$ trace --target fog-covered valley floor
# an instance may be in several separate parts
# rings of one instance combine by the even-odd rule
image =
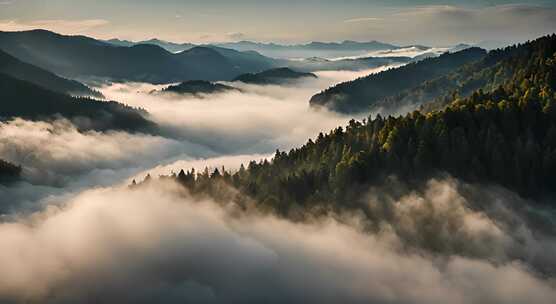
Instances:
[[[422,189],[410,189],[401,183],[369,189],[362,204],[376,213],[376,220],[357,213],[336,213],[302,222],[294,222],[253,209],[239,210],[237,206],[194,197],[172,181],[155,181],[137,189],[127,187],[133,179],[140,181],[149,173],[154,177],[191,168],[201,171],[204,167],[236,169],[249,161],[272,157],[276,149],[287,150],[304,144],[308,139],[347,123],[352,117],[309,108],[308,101],[312,95],[334,84],[388,68],[357,72],[317,72],[319,78],[285,86],[234,85],[242,91],[192,97],[150,94],[161,87],[142,83],[114,83],[98,88],[106,98],[145,109],[160,128],[161,135],[134,134],[121,131],[81,132],[69,121],[35,122],[18,119],[0,124],[0,158],[23,165],[24,182],[9,186],[0,186],[1,213],[0,234],[0,302],[73,303],[93,302],[110,303],[499,303],[552,303],[556,297],[556,244],[553,209],[521,210],[525,199],[498,187],[472,185],[444,176],[429,180]]]
[[[345,71],[318,72],[319,78],[306,80],[288,85],[253,85],[233,83],[243,91],[199,96],[158,95],[150,93],[165,86],[142,83],[111,83],[98,88],[108,100],[114,100],[147,110],[150,119],[157,123],[161,130],[160,135],[134,134],[121,131],[98,132],[94,131],[81,132],[70,122],[62,118],[49,122],[18,119],[1,123],[0,148],[0,158],[22,165],[24,182],[8,187],[0,185],[0,197],[3,216],[40,209],[47,205],[63,202],[66,198],[90,187],[100,187],[129,182],[134,178],[143,179],[145,175],[152,172],[153,176],[191,167],[201,169],[208,165],[215,167],[237,168],[242,163],[271,157],[276,149],[287,150],[303,144],[310,138],[314,138],[320,132],[326,132],[338,126],[346,124],[350,117],[321,110],[317,111],[309,108],[308,101],[313,94],[333,84],[352,79],[389,68],[384,67],[357,72]]]

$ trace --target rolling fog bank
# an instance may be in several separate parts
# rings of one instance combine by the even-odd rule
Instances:
[[[551,303],[556,295],[553,256],[556,252],[555,237],[538,234],[511,210],[512,196],[499,196],[496,190],[465,184],[466,191],[460,191],[458,182],[450,179],[430,180],[423,191],[411,191],[392,201],[385,199],[390,193],[388,189],[370,189],[367,204],[390,207],[389,215],[376,222],[381,228],[373,232],[366,228],[372,220],[356,214],[330,215],[299,224],[253,210],[240,212],[232,203],[218,204],[206,199],[194,199],[181,187],[169,181],[156,181],[140,188],[112,187],[87,190],[58,206],[52,206],[41,212],[0,224],[0,266],[5,274],[0,279],[0,299],[6,302],[74,303],[88,301],[130,303],[183,303],[235,303],[256,302],[279,303],[445,303]],[[466,192],[491,193],[482,198],[481,204],[494,210],[478,211],[469,207],[477,203]],[[444,244],[444,248],[430,251],[425,242]],[[536,263],[544,265],[541,273]],[[372,197],[378,192],[382,198]]]

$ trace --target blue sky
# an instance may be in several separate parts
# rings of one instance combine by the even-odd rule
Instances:
[[[401,44],[418,43],[440,45],[487,40],[520,41],[556,31],[556,0],[505,1],[499,0],[437,1],[373,0],[284,0],[280,1],[260,0],[187,0],[183,1],[171,0],[148,1],[144,0],[95,1],[75,0],[0,0],[0,30],[21,30],[40,27],[68,34],[82,34],[102,38],[114,37],[137,40],[155,37],[181,42],[206,42],[239,40],[243,39],[292,43],[316,40],[335,41],[347,39],[360,40],[379,40]]]

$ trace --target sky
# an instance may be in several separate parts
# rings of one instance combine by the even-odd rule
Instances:
[[[66,34],[80,34],[103,39],[116,38],[134,40],[157,38],[178,42],[206,43],[245,40],[286,43],[298,43],[312,41],[334,41],[351,40],[364,41],[377,40],[400,44],[411,44],[448,45],[458,43],[472,43],[490,40],[509,42],[523,41],[556,31],[556,0],[516,0],[512,1],[494,0],[453,0],[449,1],[419,0],[410,1],[406,0],[319,0],[238,0],[234,1],[226,0],[120,0],[116,1],[102,0],[0,0],[0,30],[9,31],[42,28]]]

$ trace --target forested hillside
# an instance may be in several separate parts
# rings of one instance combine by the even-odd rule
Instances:
[[[453,53],[446,53],[438,57],[426,59],[397,68],[374,74],[351,81],[339,84],[324,91],[312,97],[309,103],[313,106],[323,106],[334,111],[349,113],[354,112],[368,111],[370,106],[378,102],[383,99],[409,89],[414,88],[426,81],[429,81],[448,74],[454,71],[468,63],[476,61],[482,58],[486,55],[486,51],[478,48],[470,48],[459,52]]]
[[[515,77],[531,66],[530,58],[547,57],[553,49],[549,46],[554,37],[543,37],[532,42],[508,47],[501,49],[490,51],[487,56],[477,62],[470,63],[445,76],[423,83],[417,87],[386,98],[372,105],[368,110],[373,111],[381,111],[385,113],[392,113],[398,111],[397,109],[413,110],[422,107],[427,111],[439,108],[448,104],[456,97],[467,97],[479,89],[485,92],[491,92]]]
[[[505,83],[491,92],[477,91],[467,98],[456,98],[445,108],[427,113],[416,110],[404,116],[384,118],[380,116],[360,122],[352,120],[346,128],[338,127],[326,135],[322,134],[302,147],[286,153],[277,151],[273,161],[252,162],[233,174],[220,170],[198,173],[181,171],[176,177],[181,183],[196,192],[220,195],[222,182],[238,188],[242,194],[235,198],[250,197],[266,207],[275,209],[286,215],[294,205],[309,208],[320,206],[324,203],[347,206],[362,194],[369,186],[382,183],[385,177],[393,175],[404,181],[417,183],[444,172],[467,181],[501,185],[528,197],[541,197],[556,192],[556,36],[541,38],[520,48],[529,50],[513,60],[520,66]]]
[[[79,98],[51,91],[27,82],[10,77],[6,75],[0,74],[0,99],[2,103],[0,109],[0,119],[7,119],[18,117],[35,120],[46,119],[54,119],[60,116],[71,120],[81,129],[107,130],[112,129],[136,132],[152,132],[156,130],[156,124],[144,118],[145,112],[139,109],[135,109],[113,101],[101,101],[88,98]]]
[[[171,85],[158,91],[154,91],[155,94],[166,93],[182,94],[191,95],[201,96],[203,94],[210,94],[221,93],[229,91],[240,91],[239,89],[229,86],[218,83],[214,83],[206,81],[194,80],[192,81],[188,81],[175,85]]]

